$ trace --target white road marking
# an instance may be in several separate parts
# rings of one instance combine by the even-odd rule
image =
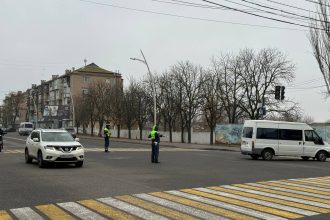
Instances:
[[[323,199],[330,199],[330,196],[323,195],[319,195],[314,193],[312,193],[296,190],[289,189],[267,185],[255,183],[246,183],[246,185],[249,185],[259,187],[270,189],[286,192],[294,193],[302,195],[310,196]]]
[[[186,198],[204,203],[215,206],[223,208],[237,212],[245,214],[262,219],[269,220],[282,220],[287,219],[281,217],[261,212],[251,209],[243,207],[237,205],[233,205],[228,203],[218,201],[190,194],[173,190],[175,191],[165,191],[168,193]]]
[[[171,208],[190,215],[195,216],[202,219],[211,220],[225,220],[226,218],[218,216],[208,212],[194,208],[184,205],[174,202],[164,199],[156,197],[151,195],[145,194],[135,194],[134,196],[160,205],[166,207]]]
[[[278,203],[269,202],[261,200],[248,198],[246,197],[233,194],[209,189],[201,188],[196,188],[197,190],[202,191],[208,193],[214,194],[240,200],[266,206],[270,207],[287,211],[291,212],[308,216],[316,215],[320,213],[304,210],[305,209],[296,208],[288,206],[277,204]]]
[[[3,139],[9,139],[18,140],[24,142],[26,142],[26,139],[22,139],[10,137],[6,137]]]
[[[32,209],[28,207],[24,207],[24,208],[11,209],[10,211],[20,220],[42,220],[45,218],[43,218],[33,210]]]
[[[77,216],[83,220],[105,220],[107,219],[98,214],[78,204],[74,202],[68,202],[66,203],[57,203],[59,206]]]
[[[223,185],[225,186],[220,186],[229,189],[245,192],[255,194],[264,196],[269,197],[286,200],[289,201],[300,203],[308,205],[316,206],[317,207],[330,209],[330,205],[318,202],[311,201],[302,199],[285,196],[271,193],[254,190],[244,188],[228,185]]]
[[[162,220],[169,220],[169,219],[165,217],[146,210],[135,206],[125,202],[109,197],[110,198],[102,198],[97,200],[116,208],[117,208],[134,215],[140,218],[148,220],[155,220],[153,219]]]

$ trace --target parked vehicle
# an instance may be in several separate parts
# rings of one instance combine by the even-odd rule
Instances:
[[[71,134],[73,138],[76,138],[77,134],[77,133],[74,128],[61,128],[67,131]]]
[[[254,159],[261,157],[265,160],[271,160],[275,156],[296,156],[300,157],[304,160],[308,160],[310,157],[324,162],[330,155],[330,145],[322,140],[322,138],[308,125],[304,123],[287,122],[279,121],[257,120],[246,120],[242,132],[241,153],[245,155],[249,155]]]
[[[44,167],[48,163],[72,163],[76,165],[76,167],[82,167],[84,160],[84,150],[83,146],[79,143],[79,139],[74,139],[71,134],[66,131],[62,129],[37,129],[32,131],[26,141],[25,155],[25,159],[26,163],[31,163],[33,159],[38,160],[38,167]]]
[[[33,123],[29,122],[22,122],[20,125],[19,129],[18,130],[19,135],[28,135],[32,132],[33,128]]]

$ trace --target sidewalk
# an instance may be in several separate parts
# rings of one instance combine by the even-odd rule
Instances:
[[[214,145],[202,144],[187,144],[189,143],[167,142],[163,141],[160,146],[167,147],[172,147],[188,149],[212,150],[229,151],[241,152],[240,151],[240,146],[238,145],[215,144]],[[150,146],[150,140],[129,139],[125,138],[120,138],[111,137],[110,141],[118,142],[127,143],[146,144],[146,146]],[[103,139],[103,137],[93,136],[80,134],[76,136],[79,138],[86,139],[104,140]]]

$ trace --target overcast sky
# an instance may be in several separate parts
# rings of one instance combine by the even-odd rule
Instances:
[[[292,98],[300,104],[305,114],[313,117],[315,121],[322,122],[330,119],[330,101],[325,98],[322,78],[308,40],[308,28],[296,26],[256,17],[231,10],[192,7],[172,4],[180,1],[164,0],[157,1],[147,0],[92,0],[88,1],[74,0],[0,0],[0,78],[0,100],[11,91],[26,90],[33,84],[40,84],[40,80],[49,80],[53,74],[64,74],[65,69],[83,67],[85,57],[88,63],[93,62],[103,68],[122,73],[125,82],[132,76],[140,79],[146,72],[146,67],[141,63],[128,59],[132,57],[141,58],[139,49],[142,49],[153,72],[160,73],[179,61],[187,60],[205,67],[209,67],[211,58],[222,53],[237,53],[240,49],[249,48],[257,50],[269,47],[276,48],[283,52],[291,62],[296,65],[296,79],[291,85],[287,85],[286,96]],[[282,0],[249,0],[249,1],[307,16],[314,13],[305,10],[316,11],[314,4],[305,0],[286,1]],[[289,19],[248,8],[246,6],[267,10],[241,0],[214,0],[213,2],[260,15],[285,20]],[[208,5],[208,3],[198,0],[182,0],[188,2]],[[296,9],[275,3],[289,4],[302,9]],[[289,20],[296,23],[307,24],[302,21]],[[169,16],[169,14],[182,17]]]

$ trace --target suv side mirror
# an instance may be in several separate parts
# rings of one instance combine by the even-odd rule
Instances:
[[[32,142],[39,142],[39,140],[40,139],[36,138],[31,139],[34,141]]]
[[[79,142],[80,139],[79,138],[75,138],[75,141],[78,142]]]

